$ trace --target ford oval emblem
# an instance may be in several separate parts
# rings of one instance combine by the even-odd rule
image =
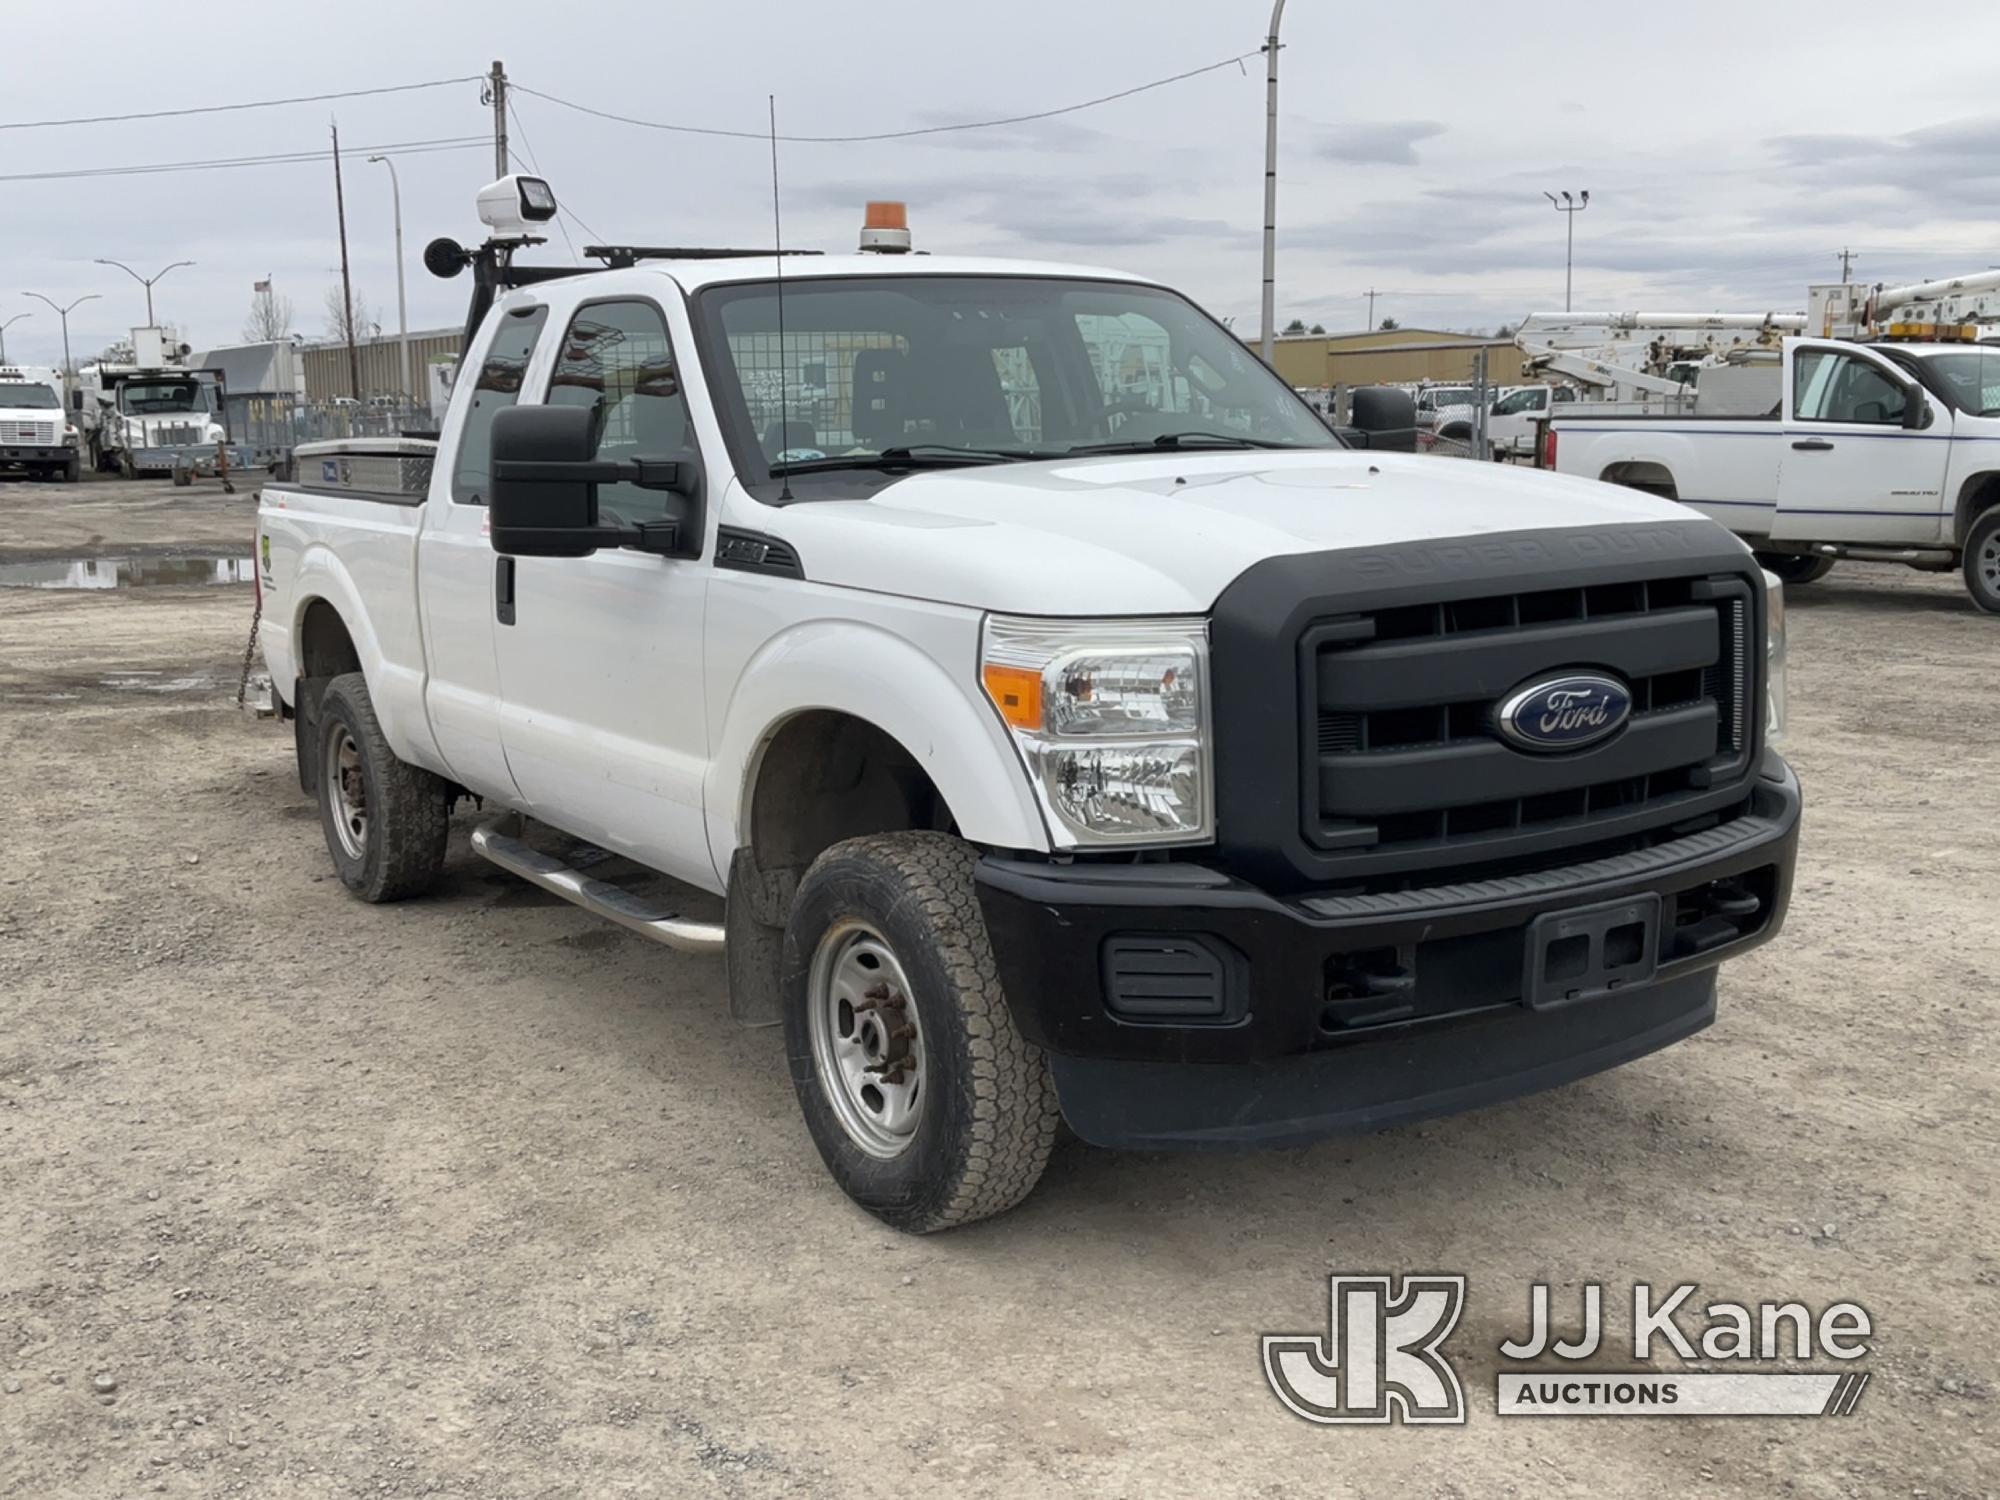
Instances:
[[[1507,697],[1499,707],[1497,725],[1501,737],[1519,748],[1542,752],[1567,751],[1590,745],[1612,734],[1630,718],[1633,698],[1627,686],[1613,677],[1596,674],[1571,674],[1532,682]]]

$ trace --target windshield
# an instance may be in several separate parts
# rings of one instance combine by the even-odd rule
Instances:
[[[739,468],[748,474],[1007,461],[1158,448],[1338,447],[1328,427],[1242,343],[1180,296],[1159,289],[1108,282],[1021,277],[897,276],[785,280],[781,355],[776,287],[768,282],[710,288],[696,302],[705,342],[728,357],[709,361],[719,404],[736,418]]]
[[[2000,415],[2000,351],[1982,351],[1948,352],[1930,356],[1924,361],[1941,379],[1955,405],[1967,412],[1980,415]]]
[[[190,380],[137,381],[124,384],[119,391],[119,405],[124,412],[138,414],[205,412],[207,408],[202,383]]]
[[[0,381],[0,408],[23,409],[61,409],[61,402],[55,391],[45,384]]]

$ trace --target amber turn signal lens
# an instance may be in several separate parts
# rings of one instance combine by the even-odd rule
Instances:
[[[1043,724],[1042,679],[1040,671],[1005,665],[985,664],[982,675],[985,689],[1006,722],[1017,729],[1039,731]]]

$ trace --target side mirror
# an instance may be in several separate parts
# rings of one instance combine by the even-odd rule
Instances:
[[[583,557],[605,547],[627,547],[672,556],[698,556],[702,532],[698,472],[677,461],[641,457],[616,462],[594,458],[597,436],[593,410],[575,406],[513,406],[496,413],[491,429],[489,507],[491,542],[497,552],[519,556]],[[600,523],[596,486],[619,481],[671,492],[681,497],[680,515],[628,527]]]
[[[1359,387],[1351,393],[1351,427],[1363,437],[1363,446],[1376,450],[1415,452],[1417,431],[1415,401],[1408,393],[1389,387]]]
[[[1907,386],[1905,390],[1905,404],[1901,424],[1904,429],[1918,429],[1927,425],[1930,416],[1928,399],[1920,386]]]

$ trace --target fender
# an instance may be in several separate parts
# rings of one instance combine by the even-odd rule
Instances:
[[[865,721],[895,739],[930,776],[969,841],[1014,849],[1047,850],[1049,839],[1019,756],[995,712],[979,698],[970,674],[962,682],[907,639],[877,627],[849,620],[820,619],[792,627],[767,641],[744,666],[717,732],[703,794],[710,848],[719,875],[727,871],[734,851],[748,841],[749,790],[762,752],[784,723],[801,712],[830,709]]]
[[[411,662],[398,662],[385,650],[348,568],[332,547],[317,539],[306,544],[288,588],[295,598],[287,643],[295,665],[302,660],[302,629],[306,611],[315,600],[324,600],[337,611],[359,656],[373,706],[388,742],[398,758],[448,776],[423,707],[425,674],[421,657]]]

